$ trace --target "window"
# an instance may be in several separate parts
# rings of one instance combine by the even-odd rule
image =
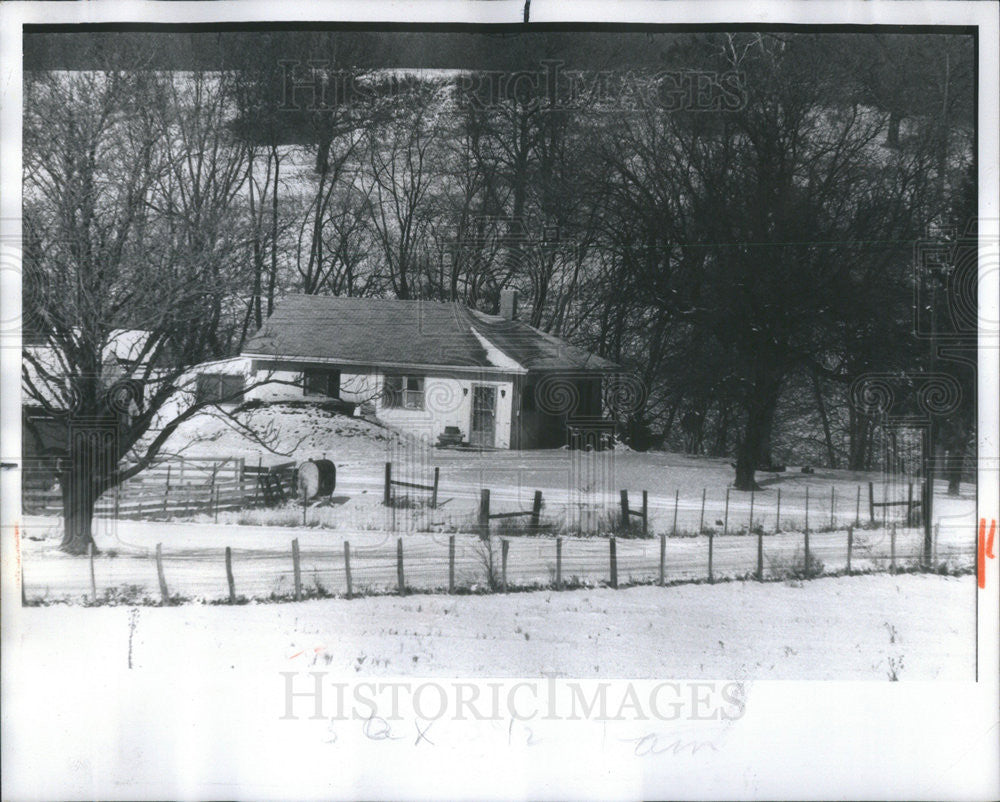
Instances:
[[[213,403],[236,404],[243,402],[244,382],[244,376],[237,374],[206,374],[198,374],[196,390],[196,399],[198,403]]]
[[[304,395],[318,395],[336,398],[340,397],[340,370],[323,370],[315,369],[304,371],[303,380]]]
[[[424,378],[411,376],[385,376],[383,399],[383,406],[387,408],[395,408],[417,410],[424,410]]]

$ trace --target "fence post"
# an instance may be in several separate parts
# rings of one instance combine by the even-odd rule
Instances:
[[[609,538],[610,550],[610,574],[611,586],[614,590],[618,588],[617,568],[616,543],[616,540],[614,536]]]
[[[501,539],[501,567],[502,589],[505,594],[508,590],[507,579],[507,569],[509,545],[509,540],[505,539]]]
[[[830,519],[830,523],[831,531],[835,526],[835,487],[831,485],[831,496]]]
[[[731,487],[727,486],[726,491],[725,503],[724,522],[724,529],[723,534],[726,535],[728,534],[728,518],[729,508],[730,488]],[[780,498],[780,489],[779,491],[779,500]]]
[[[806,534],[808,534],[809,526],[809,489],[808,485],[805,489],[805,523],[804,530]]]
[[[856,515],[854,525],[856,526],[860,526],[860,514],[861,492],[861,487],[860,485],[857,486]]]
[[[624,489],[620,491],[620,504],[622,519],[622,528],[627,529],[629,525],[629,508],[628,491]]]
[[[644,537],[648,535],[648,491],[643,489],[642,494],[642,533]]]
[[[299,545],[297,537],[292,542],[293,575],[294,579],[294,592],[296,601],[301,601],[301,581],[300,560]]]
[[[239,503],[240,507],[245,506],[246,490],[245,458],[240,457],[236,461],[239,485]]]
[[[347,598],[350,599],[353,597],[352,577],[351,571],[350,556],[350,545],[349,541],[344,541],[344,553],[345,569],[347,593]]]
[[[540,516],[542,504],[542,493],[540,490],[536,490],[534,494],[531,518],[530,517],[532,530],[537,530],[540,525]]]
[[[713,568],[714,533],[711,529],[708,536],[709,537],[708,554],[708,579],[709,583],[714,583]]]
[[[225,549],[225,561],[226,573],[230,604],[236,604],[236,597],[233,570],[232,569],[232,554],[231,547],[227,546]]]
[[[171,466],[169,463],[167,472],[163,506],[163,514],[167,514],[169,495],[171,486],[170,482],[171,472]]]
[[[490,501],[490,489],[483,488],[481,490],[478,520],[481,538],[489,535]]]
[[[781,490],[780,486],[777,490],[777,503],[776,520],[775,531],[776,533],[780,532],[780,518],[781,496]]]
[[[677,529],[677,520],[679,500],[679,488],[675,492],[675,505],[673,518],[672,535],[676,537]]]
[[[807,527],[804,533],[804,573],[806,578],[808,578],[810,573],[809,569],[810,567],[809,531]]]
[[[252,505],[256,507],[259,502],[259,498],[262,476],[262,457],[259,457],[257,469],[254,496]],[[183,462],[182,464],[182,471],[183,469]]]
[[[659,583],[661,587],[665,584],[665,562],[666,540],[666,536],[665,532],[660,532],[660,547],[659,570]]]
[[[383,502],[385,506],[389,506],[391,501],[391,486],[392,464],[391,462],[385,462],[384,489]]]
[[[562,589],[562,551],[563,541],[561,536],[556,536],[556,589]]]
[[[700,520],[698,532],[699,537],[703,533],[704,529],[704,514],[706,494],[706,488],[703,488],[702,498],[701,503]]]
[[[890,569],[891,573],[895,573],[896,569],[896,526],[894,522],[891,527],[890,542],[890,556],[891,562]]]
[[[448,559],[449,563],[449,594],[453,594],[455,589],[455,536],[450,534],[449,539]]]
[[[155,550],[155,554],[158,578],[163,605],[169,604],[170,599],[164,572],[162,557],[162,544],[158,543]]]
[[[397,539],[397,578],[399,595],[404,596],[405,594],[405,584],[403,562],[403,542],[401,537]]]
[[[868,482],[869,509],[870,515],[870,523],[875,524],[874,500],[873,487],[873,482]]]
[[[932,549],[932,564],[935,565],[937,564],[937,547],[940,523],[941,522],[937,522],[934,526],[933,534]]]
[[[114,489],[114,518],[117,520],[119,517],[119,510],[121,490],[122,489],[121,485],[116,485]]]
[[[906,520],[906,526],[909,527],[913,525],[912,515],[913,503],[913,484],[911,481],[908,485],[907,509]]]
[[[214,498],[214,523],[218,523],[219,502],[219,498],[218,487],[214,483],[214,476],[213,481],[212,491]]]
[[[755,487],[752,486],[751,491],[751,495],[750,512],[748,528],[748,534],[752,534],[753,530],[753,517],[755,498]]]
[[[888,483],[887,478],[883,483],[883,493],[882,516],[882,528],[885,529],[888,525],[888,511],[889,507],[885,502],[889,499]]]
[[[93,600],[96,604],[97,598],[97,594],[94,561],[94,545],[92,540],[88,544],[89,569],[90,571],[90,580]]]
[[[847,556],[846,571],[849,576],[851,574],[852,566],[853,533],[853,526],[849,526],[847,534]]]
[[[440,470],[439,466],[435,466],[434,470],[433,491],[432,489],[431,509],[437,509],[438,494]]]
[[[758,581],[763,582],[763,529],[758,532],[757,545],[757,575]]]
[[[217,524],[217,519],[218,511],[216,499],[217,498],[216,489],[216,478],[217,466],[213,466],[211,475],[210,492],[210,509],[214,509],[214,520]]]

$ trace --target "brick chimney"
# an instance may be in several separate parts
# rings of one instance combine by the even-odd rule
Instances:
[[[513,289],[501,290],[500,297],[500,316],[509,320],[515,320],[517,316],[518,292]]]

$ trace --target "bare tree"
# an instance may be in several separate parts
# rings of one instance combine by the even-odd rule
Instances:
[[[418,293],[422,259],[430,249],[431,191],[437,177],[436,148],[442,122],[439,117],[440,110],[432,100],[436,87],[432,84],[398,96],[399,105],[395,116],[387,125],[370,128],[366,135],[365,150],[368,168],[363,175],[365,189],[371,199],[370,231],[383,263],[391,291],[400,299],[414,298]]]
[[[225,353],[238,326],[239,304],[232,301],[229,286],[245,254],[245,238],[232,227],[233,204],[246,180],[246,154],[241,145],[228,140],[220,80],[135,71],[27,75],[24,118],[26,271],[45,284],[32,310],[42,342],[24,349],[23,388],[31,402],[48,410],[65,435],[61,474],[65,530],[61,548],[71,554],[85,553],[90,544],[94,504],[104,492],[145,469],[179,425],[213,402],[195,397],[190,367]]]

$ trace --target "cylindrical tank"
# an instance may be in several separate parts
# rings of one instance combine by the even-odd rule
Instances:
[[[332,461],[325,459],[319,459],[302,462],[298,468],[298,484],[300,492],[308,499],[331,495],[335,489],[336,481],[336,468]]]

